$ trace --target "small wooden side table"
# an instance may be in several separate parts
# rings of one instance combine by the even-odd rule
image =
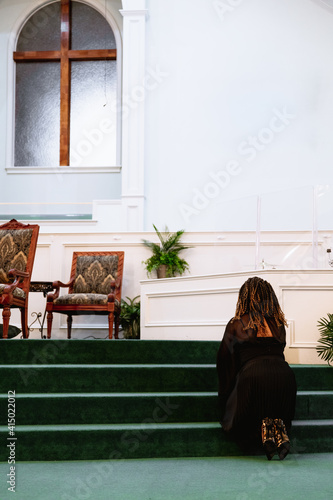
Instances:
[[[43,293],[45,299],[47,295],[47,293],[54,291],[53,282],[49,281],[30,281],[30,292],[36,292]],[[33,326],[37,321],[39,325],[39,330],[41,334],[41,339],[46,338],[46,336],[43,336],[43,326],[45,321],[46,313],[46,306],[44,312],[45,313],[37,312],[31,312],[32,316],[35,315],[35,320],[28,326],[29,332]],[[42,320],[40,319],[42,316]]]

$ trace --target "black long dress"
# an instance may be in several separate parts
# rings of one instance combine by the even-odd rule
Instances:
[[[294,417],[297,388],[294,373],[286,361],[283,354],[286,343],[286,334],[284,326],[277,327],[274,318],[265,318],[273,337],[257,337],[257,331],[253,329],[244,330],[249,320],[248,315],[244,315],[240,320],[230,320],[226,328],[217,356],[217,367],[219,382],[219,396],[222,428],[229,433],[245,448],[260,444],[260,433],[262,418],[282,418],[289,432]]]

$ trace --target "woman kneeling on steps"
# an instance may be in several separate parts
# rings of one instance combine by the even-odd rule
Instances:
[[[294,416],[297,387],[293,371],[285,360],[283,352],[286,345],[286,321],[272,286],[266,281],[257,277],[247,279],[240,289],[235,315],[228,323],[217,355],[217,367],[219,382],[219,396],[221,415],[221,425],[238,443],[245,451],[254,452],[261,441],[269,461],[276,453],[282,461],[290,451],[290,441],[288,436]]]

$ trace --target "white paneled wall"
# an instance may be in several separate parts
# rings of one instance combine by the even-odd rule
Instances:
[[[150,250],[143,246],[142,238],[157,242],[155,233],[130,233],[90,232],[88,225],[80,232],[71,232],[70,226],[57,232],[56,223],[47,225],[42,223],[38,243],[32,279],[48,281],[60,280],[66,283],[69,279],[73,251],[122,250],[125,254],[122,297],[142,295],[142,338],[221,339],[225,325],[234,312],[239,287],[248,275],[264,273],[275,288],[289,322],[287,356],[293,362],[319,362],[314,348],[318,337],[317,320],[333,310],[333,269],[329,266],[327,250],[333,235],[327,232],[319,234],[316,250],[317,262],[313,262],[312,232],[264,232],[260,234],[261,248],[256,248],[256,232],[189,232],[184,234],[184,242],[192,246],[182,254],[190,266],[190,272],[181,277],[162,280],[148,279],[142,262],[150,256]],[[73,320],[73,338],[83,338],[91,336],[102,338],[107,337],[107,321],[105,317],[79,316]],[[30,293],[29,324],[34,320],[33,312],[45,312],[45,299],[41,293]],[[54,314],[52,338],[66,338],[66,316]],[[15,310],[10,323],[20,326],[19,316]],[[41,338],[37,328],[30,333],[30,338]],[[254,267],[258,256],[260,264],[258,270]]]
[[[316,347],[319,336],[317,325],[319,319],[333,310],[333,270],[296,270],[262,270],[188,277],[165,280],[152,280],[142,282],[142,306],[141,339],[198,340],[221,340],[226,324],[234,315],[239,289],[246,279],[256,274],[271,283],[277,295],[288,322],[286,356],[288,362],[296,364],[311,364],[322,363],[317,354]]]

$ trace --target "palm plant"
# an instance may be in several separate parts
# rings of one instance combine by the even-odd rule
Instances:
[[[136,300],[141,296],[137,296],[132,299],[126,297],[127,300],[121,298],[120,326],[121,325],[124,338],[131,339],[136,339],[140,338],[140,301]]]
[[[153,226],[159,240],[159,244],[143,239],[143,243],[146,247],[150,248],[152,252],[152,256],[142,263],[145,264],[148,275],[148,277],[153,270],[158,270],[161,266],[165,266],[166,273],[166,277],[174,276],[177,274],[182,274],[189,269],[189,265],[185,260],[180,258],[178,254],[182,251],[191,247],[182,244],[180,240],[185,230],[179,230],[175,232],[170,232],[166,226],[165,231],[160,232],[154,224]]]
[[[318,354],[323,360],[327,361],[330,366],[330,362],[333,361],[333,314],[328,313],[328,318],[321,318],[318,322],[318,327],[320,334],[320,338],[317,345],[316,349]]]

